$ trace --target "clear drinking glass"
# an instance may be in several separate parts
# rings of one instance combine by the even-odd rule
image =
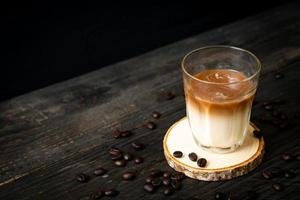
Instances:
[[[182,63],[184,87],[186,102],[186,110],[189,123],[195,142],[204,149],[219,153],[225,153],[233,151],[243,143],[249,125],[252,103],[257,86],[261,64],[257,57],[249,51],[240,48],[229,46],[209,46],[197,49],[189,53],[183,58]]]

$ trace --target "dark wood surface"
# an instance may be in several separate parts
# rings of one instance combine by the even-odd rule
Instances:
[[[170,125],[185,115],[185,106],[183,94],[180,64],[182,57],[192,49],[211,44],[225,44],[237,46],[251,50],[261,59],[263,68],[256,99],[258,103],[253,107],[253,121],[266,114],[262,107],[262,102],[269,99],[282,99],[286,102],[278,107],[288,115],[289,127],[284,129],[257,121],[265,136],[266,146],[266,154],[262,165],[248,175],[225,182],[205,182],[188,179],[184,180],[182,189],[168,199],[213,199],[215,191],[233,192],[242,198],[249,189],[258,192],[258,199],[300,199],[300,175],[293,179],[277,178],[270,181],[263,178],[260,172],[269,167],[274,166],[289,169],[293,168],[299,174],[299,161],[286,162],[280,157],[284,151],[300,152],[299,120],[293,115],[300,111],[299,100],[300,80],[300,4],[294,3],[213,30],[161,48],[143,55],[115,64],[91,73],[0,103],[0,199],[84,199],[91,191],[113,187],[121,193],[114,199],[164,199],[161,190],[154,194],[147,194],[143,190],[144,179],[149,169],[154,168],[169,169],[163,155],[162,140],[165,132]],[[141,141],[147,146],[144,150],[134,153],[137,156],[145,156],[144,164],[136,165],[131,162],[124,168],[115,168],[107,152],[110,146],[115,146],[127,151],[132,151],[130,145],[131,141]],[[154,110],[161,111],[162,117],[156,121],[158,127],[154,130],[149,130],[144,127],[144,122],[151,120],[150,113]],[[133,129],[134,134],[129,138],[114,139],[111,135],[111,131],[118,129]],[[121,173],[128,169],[137,171],[136,180],[129,182],[121,181]],[[80,171],[89,174],[91,178],[87,183],[82,184],[74,180],[74,175]],[[92,171],[98,166],[103,166],[109,170],[107,178],[93,176]],[[280,180],[285,186],[285,190],[281,192],[273,191],[271,184]],[[170,91],[177,95],[174,99],[167,101],[160,96]],[[274,76],[277,71],[285,75],[282,79],[275,80]]]

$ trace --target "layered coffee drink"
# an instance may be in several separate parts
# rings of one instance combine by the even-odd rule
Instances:
[[[187,114],[195,141],[204,148],[214,148],[213,151],[223,151],[227,152],[236,149],[243,142],[249,122],[253,97],[255,93],[255,88],[250,80],[242,73],[235,70],[221,69],[217,69],[215,70],[204,70],[194,75],[195,79],[186,80],[184,84]]]
[[[194,50],[184,57],[182,63],[185,96],[186,100],[186,111],[192,134],[194,140],[198,146],[210,151],[218,153],[225,153],[233,151],[239,147],[244,141],[245,137],[248,132],[252,103],[256,90],[261,66],[259,61],[255,55],[248,51],[240,48],[228,46],[209,46]]]

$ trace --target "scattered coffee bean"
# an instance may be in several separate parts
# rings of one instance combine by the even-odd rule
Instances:
[[[163,181],[162,181],[164,186],[169,186],[171,181],[169,178],[164,178]]]
[[[191,161],[196,162],[198,158],[197,154],[193,152],[188,155],[188,156]]]
[[[300,113],[295,113],[294,116],[294,118],[299,119],[300,119]]]
[[[122,176],[123,180],[133,180],[135,177],[135,173],[133,172],[128,171],[130,172],[124,172]]]
[[[300,160],[300,154],[299,152],[296,156],[296,159],[299,160]]]
[[[285,100],[279,99],[274,99],[272,102],[273,104],[280,105],[285,103]]]
[[[180,181],[184,179],[183,178],[186,176],[184,174],[179,172],[176,172],[171,175],[171,179]]]
[[[104,196],[104,192],[100,190],[98,191],[97,191],[90,193],[89,198],[91,200],[95,200],[100,199]]]
[[[228,196],[227,200],[238,200],[237,194],[236,194],[232,192],[230,192]]]
[[[275,191],[282,191],[284,188],[282,184],[278,183],[273,183],[272,186]]]
[[[129,161],[130,161],[134,158],[133,157],[130,153],[124,153],[123,156],[124,160]]]
[[[283,74],[278,72],[274,75],[275,79],[279,79],[283,78]]]
[[[220,192],[216,192],[215,194],[215,198],[216,200],[220,200],[224,199],[225,195],[224,193]]]
[[[271,102],[269,101],[265,101],[264,103],[263,101],[263,106],[270,105],[271,105]]]
[[[281,114],[280,117],[281,120],[287,120],[287,115],[283,114]]]
[[[273,178],[273,176],[271,172],[267,170],[265,170],[262,172],[262,176],[266,179],[268,180]]]
[[[272,116],[276,117],[279,116],[280,112],[276,110],[273,110],[272,115]]]
[[[155,177],[159,177],[163,174],[162,173],[159,169],[152,169],[150,172],[150,176]]]
[[[93,173],[95,176],[100,176],[104,175],[107,171],[107,170],[101,167],[100,167],[96,169],[95,169]]]
[[[113,163],[117,166],[122,167],[126,165],[126,161],[124,160],[117,160]]]
[[[154,186],[151,184],[147,183],[144,185],[144,189],[146,192],[153,193],[155,190]]]
[[[112,155],[122,154],[122,151],[120,149],[113,147],[109,149],[109,154]]]
[[[171,184],[172,188],[176,189],[174,190],[179,190],[181,187],[181,182],[180,182],[177,180],[173,179],[172,181],[171,179]]]
[[[79,182],[84,183],[88,181],[89,179],[89,178],[86,174],[82,173],[78,173],[80,174],[76,174],[76,180]]]
[[[290,179],[295,177],[295,172],[291,170],[286,170],[284,173],[284,177]]]
[[[152,130],[156,128],[156,124],[153,122],[147,122],[146,125],[147,128],[151,130]]]
[[[282,175],[284,171],[282,169],[278,167],[271,167],[267,169],[269,170],[268,171],[274,176],[272,177],[277,177]]]
[[[155,119],[156,119],[160,118],[161,114],[159,112],[155,111],[153,112],[152,112],[151,116]]]
[[[171,92],[167,92],[169,93],[166,93],[165,98],[165,100],[171,100],[175,98],[175,94]]]
[[[184,154],[180,151],[174,151],[173,154],[173,156],[177,158],[181,158],[183,155]]]
[[[255,130],[254,129],[253,134],[256,138],[261,138],[262,136],[262,135],[261,131]]]
[[[134,160],[135,165],[136,164],[140,164],[143,163],[144,159],[141,157],[136,157]]]
[[[154,178],[152,176],[148,176],[145,180],[146,183],[151,183]]]
[[[115,161],[121,159],[122,158],[122,154],[114,154],[116,155],[111,155],[111,159]]]
[[[288,161],[290,161],[294,159],[293,155],[291,153],[287,152],[285,152],[282,156],[283,160]]]
[[[152,180],[151,184],[155,187],[159,187],[160,186],[162,182],[160,178],[156,178]]]
[[[132,142],[131,145],[135,150],[141,150],[145,147],[144,146],[142,143],[136,142]]]
[[[172,187],[164,187],[163,194],[166,196],[172,195],[173,191]]]
[[[200,167],[205,167],[207,163],[207,160],[205,158],[201,158],[197,161],[197,165]]]
[[[275,119],[273,121],[272,119],[272,124],[276,126],[277,125],[281,124],[283,122],[281,120]]]
[[[244,198],[242,199],[247,200],[253,200],[257,199],[258,195],[256,192],[257,191],[251,190],[247,191],[244,193]]]
[[[286,126],[290,125],[286,122],[284,122],[280,124],[279,127],[279,128],[284,129],[288,127]]]
[[[114,196],[118,195],[118,191],[114,189],[109,189],[104,191],[105,196],[111,197]]]
[[[113,138],[117,138],[116,139],[121,137],[121,131],[117,130],[113,131],[112,134]]]
[[[269,104],[270,105],[266,105],[264,106],[265,110],[272,110],[273,108],[273,106]]]
[[[171,175],[172,174],[168,171],[164,171],[163,174],[164,179],[165,178],[169,178]]]
[[[132,133],[132,132],[127,130],[126,131],[122,131],[121,134],[122,137],[128,137],[133,134]]]

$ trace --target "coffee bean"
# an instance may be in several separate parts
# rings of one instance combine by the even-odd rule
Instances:
[[[277,177],[282,175],[284,171],[282,169],[278,167],[271,167],[267,169],[269,170],[268,171],[274,176],[272,177]]]
[[[183,155],[184,154],[180,151],[174,151],[173,154],[173,156],[177,158],[181,158]]]
[[[300,154],[299,152],[296,156],[296,159],[299,160],[300,160]]]
[[[114,189],[109,189],[104,191],[105,196],[111,197],[114,196],[118,195],[118,191]]]
[[[244,195],[244,198],[242,199],[247,200],[252,200],[257,199],[258,195],[255,191],[251,190],[247,191],[246,192]]]
[[[152,169],[150,172],[150,176],[155,177],[159,177],[163,174],[162,173],[159,169]]]
[[[276,110],[273,110],[272,115],[272,116],[276,117],[279,116],[280,112]]]
[[[145,180],[146,183],[151,183],[154,178],[152,176],[148,176]]]
[[[228,196],[227,200],[238,200],[238,198],[236,194],[232,192],[230,192]]]
[[[278,183],[273,183],[272,186],[275,191],[282,191],[284,188],[282,184]]]
[[[294,159],[293,155],[291,153],[287,152],[285,152],[282,156],[283,160],[288,161],[290,161]]]
[[[268,180],[273,178],[273,176],[271,172],[267,170],[265,170],[262,172],[262,176],[266,179]]]
[[[299,119],[300,119],[300,112],[299,114],[298,112],[294,114],[294,118]]]
[[[132,133],[132,132],[127,130],[126,131],[122,131],[121,134],[122,137],[128,137],[133,134]]]
[[[291,170],[286,170],[284,173],[284,177],[290,179],[295,177],[295,172]]]
[[[183,180],[183,179],[185,176],[183,173],[177,172],[175,174],[174,172],[171,176],[171,180],[172,179],[180,181]]]
[[[281,120],[287,120],[287,115],[283,114],[281,114],[280,117]]]
[[[122,176],[123,180],[132,180],[136,177],[135,176],[134,172],[129,172],[131,171],[127,172],[124,172]]]
[[[215,194],[215,198],[216,200],[220,200],[224,199],[225,195],[224,193],[220,192],[216,192]]]
[[[135,165],[136,164],[140,164],[143,163],[144,159],[141,157],[136,157],[134,160]]]
[[[265,105],[264,108],[266,110],[272,110],[273,108],[273,106],[269,104],[270,105]]]
[[[115,161],[121,159],[122,158],[122,154],[114,154],[116,155],[111,155],[111,159]]]
[[[272,103],[278,105],[284,104],[285,102],[285,100],[279,99],[276,99],[272,100]]]
[[[76,174],[76,180],[79,182],[84,183],[88,181],[89,179],[89,178],[86,174],[82,173],[78,173],[80,174]]]
[[[279,79],[283,78],[284,75],[281,73],[278,72],[274,75],[275,79]]]
[[[254,129],[253,134],[256,138],[261,138],[262,136],[262,135],[261,131],[255,130]]]
[[[179,190],[181,187],[181,182],[180,182],[177,180],[173,179],[172,181],[171,179],[171,184],[172,188],[176,189],[174,190]]]
[[[121,132],[118,130],[116,130],[112,132],[112,137],[115,138],[116,138],[116,139],[121,137]]]
[[[148,183],[144,185],[144,189],[146,192],[153,193],[155,190],[154,186],[151,184]]]
[[[197,154],[193,152],[188,155],[188,156],[191,161],[196,162],[198,158]]]
[[[93,173],[95,176],[101,176],[107,172],[107,170],[101,167],[100,167],[96,169],[95,169]]]
[[[131,145],[135,150],[140,150],[144,148],[144,145],[142,143],[136,142],[132,142]]]
[[[166,196],[172,195],[173,191],[172,187],[164,187],[163,194]]]
[[[271,105],[271,102],[269,101],[264,101],[263,104],[263,106]]]
[[[126,165],[126,161],[124,160],[117,160],[113,163],[117,166],[122,167]]]
[[[124,160],[129,161],[133,159],[133,156],[129,153],[124,153],[123,156]]]
[[[98,191],[97,191],[90,193],[89,198],[91,200],[95,200],[100,199],[104,196],[104,192],[100,190]]]
[[[276,126],[277,125],[281,124],[283,122],[281,120],[275,119],[273,121],[272,119],[272,124]]]
[[[163,181],[162,181],[164,186],[169,186],[171,181],[169,178],[164,178]]]
[[[122,154],[122,151],[120,149],[113,147],[109,149],[109,154],[112,155],[116,155],[119,154],[117,155]]]
[[[160,186],[162,182],[160,178],[156,178],[152,180],[151,184],[155,187],[159,187]]]
[[[168,171],[164,171],[163,174],[164,179],[165,178],[169,178],[171,175],[172,174]]]
[[[282,129],[283,129],[287,128],[289,124],[286,122],[282,122],[284,123],[279,124],[279,128]]]
[[[175,98],[175,94],[171,92],[167,92],[169,93],[166,93],[165,98],[165,100],[171,100]]]
[[[152,130],[156,128],[156,124],[153,122],[147,122],[146,125],[147,128],[151,130]]]
[[[200,167],[205,167],[207,163],[207,160],[205,158],[201,158],[197,161],[197,165]]]
[[[151,116],[155,119],[156,119],[160,118],[161,114],[159,112],[155,111],[153,112],[152,112]]]

